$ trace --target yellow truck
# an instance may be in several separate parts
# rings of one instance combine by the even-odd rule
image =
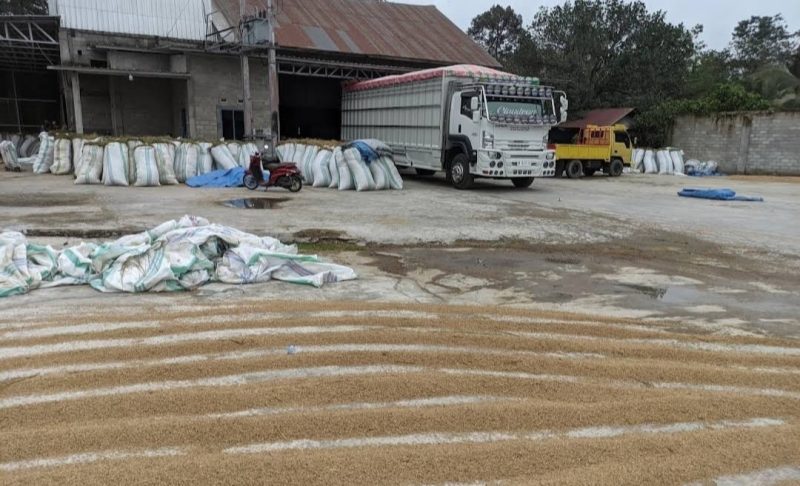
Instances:
[[[569,178],[579,178],[585,176],[592,176],[599,170],[612,177],[617,177],[622,174],[625,166],[630,166],[633,148],[633,143],[624,125],[604,126],[587,125],[585,128],[564,132],[555,138],[562,141],[567,137],[568,143],[555,143],[556,157],[556,177],[561,177],[565,172]]]

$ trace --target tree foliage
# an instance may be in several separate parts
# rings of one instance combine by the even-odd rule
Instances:
[[[745,73],[751,73],[767,64],[788,64],[797,51],[800,32],[790,32],[782,16],[778,14],[771,17],[767,16],[754,16],[747,20],[742,20],[735,28],[731,45],[737,66]]]
[[[0,15],[48,15],[48,9],[47,0],[0,0]]]
[[[569,92],[572,107],[579,110],[602,106],[623,105],[648,106],[666,98],[679,96],[686,80],[695,50],[694,34],[681,24],[675,25],[666,22],[664,11],[649,12],[642,1],[628,3],[621,0],[575,0],[550,8],[542,7],[536,15],[530,29],[534,48],[538,50],[540,77]]]
[[[486,48],[491,55],[502,62],[507,60],[519,49],[521,41],[526,36],[522,16],[517,14],[510,6],[505,8],[499,5],[495,5],[487,11],[473,19],[470,27],[467,32],[474,40]]]

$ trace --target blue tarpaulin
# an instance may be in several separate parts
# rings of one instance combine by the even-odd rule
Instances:
[[[762,202],[765,200],[761,197],[755,196],[737,196],[735,191],[728,189],[713,189],[709,188],[705,189],[690,188],[686,188],[677,193],[679,196],[686,197],[706,199],[728,201],[745,201]]]
[[[235,187],[239,187],[243,186],[243,180],[245,173],[245,169],[240,167],[226,170],[218,170],[190,178],[185,183],[190,187],[222,188]]]
[[[359,140],[355,140],[349,145],[358,150],[366,164],[370,164],[379,158],[379,155],[371,146],[364,142]]]

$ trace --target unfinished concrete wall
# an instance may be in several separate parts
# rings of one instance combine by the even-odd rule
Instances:
[[[733,174],[800,175],[800,113],[783,112],[779,113],[764,113],[759,112],[720,115],[705,117],[685,116],[678,119],[673,130],[671,145],[684,149],[687,158],[718,161],[723,172]]]
[[[189,107],[189,125],[191,136],[198,138],[216,138],[221,136],[222,132],[219,109],[243,109],[243,90],[239,57],[207,55],[187,55],[188,71],[191,76],[188,89]],[[251,96],[253,105],[254,129],[266,129],[268,121],[267,105],[268,101],[267,80],[267,70],[265,62],[260,59],[250,59]]]

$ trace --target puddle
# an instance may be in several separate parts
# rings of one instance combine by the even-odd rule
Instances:
[[[281,203],[291,200],[287,198],[244,198],[242,199],[236,199],[225,201],[222,204],[227,207],[238,209],[277,209]]]

